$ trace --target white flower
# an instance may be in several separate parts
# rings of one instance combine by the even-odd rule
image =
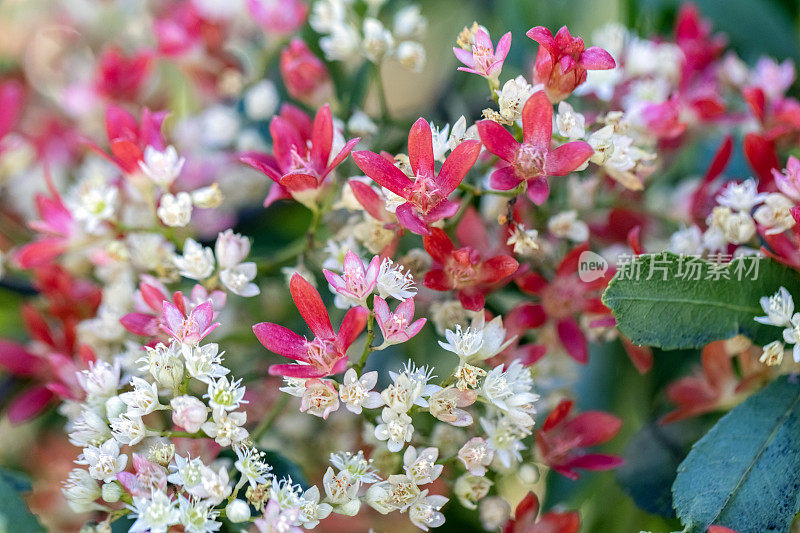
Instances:
[[[337,453],[331,453],[330,458],[330,462],[336,467],[341,470],[347,470],[359,483],[373,483],[380,480],[378,473],[371,465],[372,461],[365,458],[362,449],[355,454],[348,452],[341,451]]]
[[[429,528],[435,528],[441,526],[445,521],[444,515],[439,510],[448,502],[448,498],[440,495],[428,495],[428,490],[424,490],[410,506],[408,511],[410,521],[417,527],[427,532]]]
[[[488,443],[491,448],[495,450],[496,455],[501,464],[506,468],[510,468],[513,463],[522,461],[521,453],[519,453],[527,447],[520,441],[531,432],[510,421],[504,417],[493,420],[485,418],[480,418],[480,423],[488,438]]]
[[[427,21],[421,13],[420,6],[413,4],[402,8],[394,14],[393,29],[395,35],[400,38],[418,38],[425,32],[427,25]]]
[[[571,105],[564,101],[560,101],[558,108],[558,113],[555,119],[555,124],[558,132],[561,136],[572,140],[581,139],[585,136],[585,119],[583,115],[574,111]]]
[[[184,488],[189,489],[199,484],[202,478],[202,469],[204,466],[203,462],[198,458],[191,459],[189,456],[185,458],[179,455],[174,455],[174,463],[170,465],[170,470],[173,471],[167,478],[170,483],[183,486]]]
[[[222,356],[225,352],[219,353],[218,343],[210,343],[202,346],[196,346],[182,345],[182,353],[185,360],[185,367],[190,376],[203,382],[210,384],[214,379],[219,378],[228,374],[230,370],[222,365]]]
[[[166,225],[172,227],[184,227],[190,223],[192,211],[192,202],[190,194],[186,192],[179,192],[176,196],[166,192],[161,198],[160,204],[157,210],[157,214],[160,220]]]
[[[775,294],[769,297],[764,297],[760,298],[760,303],[767,316],[755,317],[755,321],[764,324],[779,326],[786,326],[790,325],[792,316],[794,312],[794,304],[792,296],[785,287],[781,286]]]
[[[215,519],[219,516],[219,512],[213,509],[213,506],[206,502],[189,499],[180,494],[178,497],[179,511],[179,523],[184,526],[186,533],[207,533],[218,531],[222,524]],[[230,518],[230,512],[226,515]],[[249,507],[248,509],[248,519],[249,517]]]
[[[766,197],[763,204],[757,208],[753,216],[758,223],[768,228],[766,232],[767,235],[779,234],[791,228],[796,224],[790,210],[794,206],[794,202],[782,194],[778,193],[769,193]]]
[[[579,216],[575,210],[570,210],[559,213],[551,218],[548,222],[548,230],[557,237],[561,238],[565,238],[575,242],[583,242],[587,240],[589,236],[589,229],[587,224],[577,218]]]
[[[299,511],[300,515],[299,517],[303,527],[307,529],[312,529],[323,519],[330,515],[333,507],[327,503],[320,503],[320,493],[317,486],[312,486],[302,494]]]
[[[228,229],[218,234],[215,245],[215,253],[221,269],[236,267],[249,255],[251,245],[249,239]]]
[[[217,443],[221,446],[229,446],[243,441],[248,435],[248,431],[242,427],[245,424],[247,416],[245,412],[230,412],[220,409],[214,409],[212,413],[212,420],[204,423],[201,428],[208,436],[214,438]]]
[[[255,279],[257,272],[256,264],[252,262],[239,263],[234,267],[226,268],[220,272],[220,279],[226,288],[235,294],[245,297],[251,297],[260,294],[260,288],[251,280]]]
[[[183,379],[184,373],[184,365],[178,353],[178,343],[172,343],[168,346],[160,343],[154,348],[147,346],[145,347],[146,355],[136,360],[140,365],[138,370],[145,371],[149,371],[158,384],[167,389],[174,389],[179,386]]]
[[[390,296],[398,300],[403,301],[414,296],[417,292],[412,274],[408,271],[404,271],[404,267],[400,264],[394,263],[391,259],[387,257],[381,263],[377,280],[377,290],[380,297],[385,299]]]
[[[147,146],[144,151],[144,160],[139,162],[140,169],[157,185],[165,189],[169,187],[175,179],[180,173],[185,162],[185,158],[179,157],[176,150],[173,146],[169,146],[161,152],[151,146]]]
[[[374,409],[382,405],[383,401],[379,393],[371,390],[376,386],[378,374],[376,370],[363,374],[359,379],[355,370],[351,368],[345,373],[342,385],[339,388],[339,395],[348,410],[359,415],[362,411],[362,408]]]
[[[221,466],[216,471],[210,467],[204,466],[200,470],[200,482],[189,490],[189,493],[199,498],[206,499],[214,505],[217,505],[230,495],[232,491],[228,472],[226,467]]]
[[[440,128],[431,123],[432,143],[433,148],[434,160],[444,162],[446,154],[450,149],[449,139],[450,125],[446,124]]]
[[[199,188],[194,190],[190,193],[194,206],[202,208],[218,208],[222,203],[224,199],[218,183],[212,183],[211,185]]]
[[[242,403],[250,403],[244,399],[245,387],[241,385],[242,379],[229,381],[226,377],[222,377],[214,381],[208,382],[208,391],[203,397],[209,399],[209,406],[213,409],[220,409],[228,411],[237,410]]]
[[[278,480],[273,480],[270,489],[271,497],[279,504],[282,509],[295,509],[299,507],[302,493],[302,487],[292,481],[291,477],[286,476]]]
[[[203,280],[209,277],[214,270],[215,262],[213,251],[209,247],[204,247],[193,239],[189,238],[184,242],[183,255],[175,255],[172,260],[182,276],[190,279],[199,280]]]
[[[329,502],[338,505],[344,505],[357,498],[357,494],[360,486],[359,482],[351,472],[344,470],[337,473],[330,467],[328,467],[323,477],[323,486]]]
[[[716,198],[717,202],[722,205],[738,211],[749,213],[754,206],[762,202],[766,197],[767,193],[758,193],[757,185],[754,180],[751,178],[740,182],[729,182],[722,192]]]
[[[240,499],[235,499],[226,505],[226,516],[232,523],[241,523],[249,520],[251,516],[250,507],[248,503]]]
[[[364,111],[357,109],[353,113],[347,123],[347,129],[354,134],[363,137],[373,135],[378,132],[378,127]],[[346,191],[350,191],[350,187],[345,187],[342,194],[346,194]],[[354,207],[354,204],[349,204]]]
[[[68,425],[70,443],[78,447],[85,447],[89,445],[98,445],[104,442],[113,435],[105,420],[96,411],[90,408],[86,408]]]
[[[342,60],[347,60],[355,56],[359,52],[360,42],[359,33],[357,29],[346,23],[338,21],[331,29],[330,34],[320,39],[319,44],[327,60],[331,61]]]
[[[413,72],[417,73],[421,72],[425,65],[426,61],[426,53],[425,49],[421,43],[414,41],[403,41],[396,47],[395,55],[400,64],[405,68]]]
[[[506,331],[503,325],[502,316],[498,315],[486,324],[484,313],[476,313],[473,317],[472,322],[470,327],[473,331],[481,333],[482,341],[480,348],[475,352],[466,360],[485,360],[495,356],[507,348],[516,338],[516,336],[506,339]]]
[[[325,257],[321,267],[336,272],[342,272],[345,258],[348,251],[352,251],[358,255],[358,245],[353,236],[349,234],[345,239],[339,240],[329,239],[323,252]]]
[[[121,454],[118,442],[114,439],[110,439],[99,446],[89,446],[85,448],[80,456],[75,462],[78,464],[87,465],[89,473],[92,478],[103,481],[107,483],[116,480],[116,474],[124,470],[127,464],[127,454]]]
[[[90,362],[88,369],[77,373],[78,382],[87,395],[89,403],[93,403],[97,400],[104,401],[110,397],[115,395],[119,386],[120,372],[120,366],[118,362],[111,364],[101,360]]]
[[[504,371],[502,363],[490,371],[485,378],[481,392],[486,399],[506,414],[511,421],[523,427],[531,427],[535,423],[532,416],[536,411],[534,404],[540,396],[532,392],[533,380],[529,370],[518,360],[514,360]]]
[[[467,129],[466,122],[466,118],[462,115],[452,126],[448,143],[450,150],[454,150],[461,143],[466,140],[478,140],[479,136],[477,131],[477,127],[474,123]]]
[[[173,410],[172,419],[175,424],[190,433],[194,433],[198,432],[207,419],[208,407],[196,397],[188,395],[184,395],[173,398],[169,403]]]
[[[264,460],[265,453],[253,448],[236,447],[237,460],[235,464],[236,469],[246,478],[252,488],[259,484],[267,484],[269,473],[272,469]]]
[[[114,438],[122,444],[126,444],[133,446],[137,444],[147,437],[157,435],[157,433],[147,429],[141,417],[130,413],[124,413],[110,420],[111,428]]]
[[[370,61],[377,62],[394,46],[394,40],[390,31],[386,29],[380,21],[371,17],[366,17],[363,23],[363,36],[362,45],[365,55]]]
[[[405,413],[399,413],[387,407],[383,409],[380,420],[382,422],[376,426],[374,432],[376,438],[382,441],[387,441],[387,446],[390,452],[398,452],[403,446],[405,442],[410,442],[412,436],[414,431],[411,418]]]
[[[136,416],[143,416],[165,407],[159,403],[157,384],[148,382],[141,378],[135,376],[131,378],[131,383],[134,387],[133,391],[123,393],[118,396],[127,406],[127,412]]]
[[[456,481],[454,487],[454,492],[463,506],[468,509],[474,509],[478,506],[475,504],[485,497],[494,483],[487,478],[482,476],[474,476],[468,473],[459,477]]]
[[[277,108],[280,98],[274,84],[269,80],[262,80],[248,89],[244,96],[243,102],[246,115],[251,120],[256,121],[269,119],[273,116]]]
[[[158,491],[154,491],[150,498],[134,498],[133,505],[129,507],[137,519],[128,531],[131,533],[140,533],[144,532],[157,533],[166,533],[171,526],[178,524],[180,517],[180,513],[175,504],[176,502],[169,497],[166,493]]]
[[[763,347],[763,352],[759,359],[760,362],[769,366],[780,365],[783,359],[785,348],[783,343],[776,340]]]
[[[439,345],[443,348],[454,353],[461,358],[468,358],[479,352],[483,346],[484,338],[484,334],[483,330],[477,330],[470,327],[463,329],[460,324],[456,324],[454,331],[449,329],[445,331],[445,335],[447,342],[438,341]]]
[[[475,437],[466,442],[458,452],[458,457],[464,465],[468,472],[475,476],[483,476],[486,472],[486,467],[490,465],[494,455],[494,451],[482,437]]]
[[[83,513],[103,508],[95,502],[101,495],[101,490],[96,480],[85,469],[73,469],[64,483],[62,487],[62,492],[67,500],[68,504],[73,511],[77,513]]]
[[[534,88],[528,83],[524,76],[520,75],[513,79],[506,81],[501,90],[497,91],[499,110],[500,115],[509,123],[515,122],[521,118],[521,113],[525,103],[534,92]]]
[[[404,454],[404,470],[407,476],[418,485],[423,485],[431,483],[439,478],[444,466],[435,464],[440,450],[434,447],[429,447],[417,452],[415,447],[409,445]]]
[[[525,230],[523,225],[515,224],[513,231],[506,241],[506,245],[513,246],[513,253],[524,256],[529,255],[534,251],[539,249],[538,236],[538,231],[534,229]]]
[[[302,393],[300,411],[305,412],[326,419],[330,414],[338,409],[340,405],[338,394],[332,380],[322,379],[310,379],[305,382],[305,388]]]
[[[100,228],[100,224],[104,221],[111,219],[114,215],[116,208],[118,193],[118,189],[114,186],[109,185],[104,178],[90,177],[81,180],[71,191],[65,199],[66,204],[75,219],[83,222],[87,232],[96,233]]]
[[[795,362],[800,362],[800,313],[795,313],[792,317],[791,321],[783,331],[783,337],[785,342],[789,344],[794,344],[793,353],[793,358]]]
[[[415,501],[421,492],[416,483],[405,475],[391,475],[386,481],[378,483],[370,487],[366,494],[366,500],[368,504],[382,514],[386,514],[394,510],[403,511],[407,510],[411,504]]]
[[[669,250],[676,254],[691,255],[698,255],[702,252],[703,244],[702,240],[703,238],[700,228],[695,225],[676,231],[670,236],[669,245]]]

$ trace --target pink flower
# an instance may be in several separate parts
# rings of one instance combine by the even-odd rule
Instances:
[[[217,322],[212,324],[214,310],[211,302],[205,302],[197,306],[187,315],[175,305],[164,299],[162,305],[164,322],[161,326],[162,330],[175,339],[185,344],[196,345],[221,324]]]
[[[306,4],[299,0],[247,0],[247,7],[250,14],[258,25],[262,27],[270,36],[290,35],[303,26],[309,9]]]
[[[106,154],[100,147],[90,141],[87,145],[99,154],[118,166],[126,173],[133,174],[140,171],[139,161],[143,161],[145,147],[150,146],[157,150],[162,151],[166,148],[166,143],[161,131],[163,121],[166,116],[167,112],[151,112],[147,107],[142,110],[141,126],[137,121],[134,116],[121,107],[115,105],[111,105],[107,108],[105,117],[106,129],[111,155]]]
[[[101,55],[98,64],[95,85],[97,92],[113,100],[136,101],[142,87],[147,80],[150,70],[152,55],[149,51],[137,53],[129,57],[123,54],[120,48],[112,46],[104,50]]]
[[[153,21],[153,29],[158,45],[158,52],[166,56],[179,56],[187,53],[201,46],[203,39],[203,29],[206,24],[191,1],[172,4]]]
[[[366,299],[376,287],[377,279],[380,269],[380,256],[374,256],[366,269],[361,259],[351,250],[347,251],[343,264],[343,275],[339,275],[326,269],[323,270],[323,274],[332,287],[334,291],[343,296],[352,303],[366,307]]]
[[[499,41],[496,52],[489,35],[483,28],[479,28],[475,33],[471,51],[456,47],[453,48],[454,54],[467,67],[459,67],[458,70],[477,74],[486,78],[496,80],[499,76],[505,59],[509,51],[511,43],[511,32],[506,33]]]
[[[348,141],[335,157],[331,158],[331,151],[333,146],[334,130],[332,115],[329,105],[325,104],[317,113],[312,126],[308,117],[299,109],[289,106],[284,107],[279,116],[273,118],[270,125],[270,131],[273,142],[274,157],[267,154],[248,152],[241,155],[240,160],[265,174],[275,182],[264,204],[266,207],[276,200],[284,198],[293,198],[302,203],[313,206],[326,184],[326,178],[333,169],[345,160],[359,139],[355,138]]]
[[[422,328],[428,319],[422,318],[412,322],[414,316],[415,306],[413,298],[409,298],[399,304],[395,312],[391,312],[388,305],[384,299],[375,295],[374,302],[375,317],[384,339],[383,344],[385,346],[402,343],[407,341],[416,335]]]
[[[272,365],[268,371],[272,375],[306,378],[318,378],[336,374],[343,371],[347,365],[347,350],[366,326],[367,310],[361,307],[356,307],[349,310],[343,320],[338,335],[334,333],[326,308],[317,290],[299,274],[294,274],[290,282],[290,293],[301,315],[315,336],[311,341],[284,327],[273,323],[260,323],[253,326],[253,330],[261,344],[271,351],[288,358],[296,360],[300,364],[286,364]]]
[[[314,55],[303,40],[299,38],[294,38],[287,47],[282,50],[280,57],[280,72],[285,85],[290,96],[307,105],[315,107],[328,99],[332,93],[332,85],[330,75],[326,66],[319,58]]]
[[[523,140],[520,144],[506,129],[496,122],[488,120],[479,121],[477,125],[481,140],[488,150],[507,163],[491,175],[491,187],[500,190],[512,190],[524,181],[528,183],[527,196],[538,205],[542,204],[549,195],[548,176],[563,176],[577,169],[593,154],[593,149],[588,143],[581,141],[569,142],[551,150],[553,108],[544,91],[539,91],[528,99],[522,111]]]
[[[456,290],[462,306],[467,310],[478,311],[484,307],[486,293],[490,291],[492,286],[516,272],[519,266],[518,262],[509,255],[498,255],[484,260],[479,251],[469,246],[457,249],[444,231],[434,227],[431,233],[423,238],[423,244],[425,249],[436,263],[432,269],[426,273],[423,282],[426,287],[438,291]]]
[[[164,467],[150,461],[143,456],[133,452],[132,459],[135,473],[127,472],[121,472],[117,474],[117,479],[128,492],[135,497],[150,497],[152,490],[161,491],[166,490],[167,480],[167,473]]]
[[[175,424],[190,433],[198,432],[207,419],[208,413],[208,407],[200,400],[193,396],[186,395],[173,398],[170,403],[173,410],[172,419]]]
[[[13,129],[17,122],[21,113],[24,97],[24,91],[23,87],[19,82],[12,80],[0,82],[0,140]],[[2,147],[0,147],[0,153],[2,153]]]
[[[776,185],[781,192],[795,201],[800,201],[800,160],[793,156],[789,156],[785,170],[782,172],[772,168],[772,173],[774,177]]]
[[[380,185],[407,200],[397,207],[395,214],[402,225],[414,233],[426,235],[430,233],[428,226],[435,221],[454,215],[458,209],[458,203],[448,200],[448,196],[455,190],[475,163],[480,152],[481,146],[478,140],[470,140],[460,143],[446,159],[438,174],[436,174],[431,131],[429,123],[421,117],[413,124],[408,137],[408,148],[410,164],[415,176],[413,181],[382,155],[367,151],[353,152],[353,159],[362,171]]]
[[[457,457],[462,462],[469,473],[475,476],[484,476],[486,472],[486,467],[490,465],[494,456],[494,451],[484,439],[480,437],[475,437],[466,442],[458,452]]]
[[[74,219],[71,213],[64,204],[60,195],[54,186],[48,173],[46,175],[47,185],[50,190],[51,196],[40,194],[36,196],[36,205],[40,220],[31,222],[29,226],[40,234],[33,242],[24,245],[15,252],[14,259],[19,266],[24,269],[43,266],[49,263],[68,249],[76,228]]]
[[[536,444],[544,462],[554,470],[571,479],[577,479],[580,475],[574,470],[578,468],[597,471],[613,469],[622,465],[624,461],[620,457],[604,454],[583,453],[582,448],[598,445],[608,441],[616,435],[623,423],[620,419],[608,413],[597,411],[589,411],[568,419],[573,406],[573,401],[564,400],[549,414],[541,429],[536,431]]]
[[[546,27],[538,26],[529,30],[526,35],[540,44],[534,68],[533,82],[543,84],[548,97],[552,103],[556,103],[566,98],[580,85],[586,80],[586,70],[605,70],[614,68],[616,64],[611,55],[604,49],[597,47],[585,48],[583,39],[579,37],[572,37],[566,26],[561,27],[555,36]]]

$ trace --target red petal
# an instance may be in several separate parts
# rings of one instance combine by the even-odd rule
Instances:
[[[430,127],[427,121],[423,118],[419,118],[413,125],[409,133],[408,140],[408,150],[409,160],[414,174],[418,176],[433,177],[435,172],[434,165],[434,158],[432,142],[432,135]]]
[[[482,120],[477,123],[477,128],[482,142],[488,151],[496,155],[507,162],[514,162],[520,144],[505,128],[496,122],[491,120]]]
[[[479,311],[484,308],[485,302],[485,297],[482,291],[474,287],[469,288],[465,288],[458,291],[458,298],[464,308],[471,311]]]
[[[577,322],[572,317],[558,321],[557,326],[557,330],[560,341],[570,356],[578,362],[585,365],[588,361],[588,348],[586,339]]]
[[[575,170],[591,157],[594,151],[588,143],[581,141],[573,141],[562,145],[549,152],[546,161],[546,166],[545,171],[547,175],[559,176],[563,176]]]
[[[527,303],[519,305],[510,311],[507,316],[507,327],[523,332],[529,329],[537,328],[544,324],[546,320],[546,314],[543,308],[540,304]]]
[[[442,228],[432,228],[430,234],[423,237],[423,246],[433,260],[440,264],[444,264],[455,249],[454,245]]]
[[[9,419],[14,425],[23,422],[32,418],[43,411],[54,396],[52,392],[44,386],[37,386],[24,391],[13,399],[7,409],[7,415]]]
[[[357,138],[350,139],[339,152],[330,163],[325,171],[320,175],[323,179],[331,171],[345,160],[357,143],[359,142],[360,138],[356,137]]]
[[[34,375],[41,371],[43,364],[41,359],[28,351],[24,346],[7,340],[0,339],[0,366],[12,374],[19,376],[29,376]]]
[[[513,166],[509,165],[496,170],[491,174],[490,181],[490,185],[493,189],[500,190],[511,190],[518,186],[524,179],[517,174]]]
[[[522,111],[523,133],[523,143],[529,143],[538,148],[544,151],[549,151],[552,134],[552,120],[553,110],[552,105],[544,91],[538,91],[528,99]]]
[[[352,153],[353,159],[358,167],[368,176],[380,185],[401,196],[406,198],[413,183],[407,176],[389,161],[380,155],[369,151],[357,151]]]
[[[513,258],[509,256],[504,255],[493,257],[485,261],[482,266],[481,279],[481,283],[494,283],[502,279],[515,273],[519,267],[519,263]]]
[[[414,233],[424,235],[430,234],[430,231],[425,223],[418,217],[414,211],[413,205],[409,202],[405,202],[396,208],[395,213],[401,225]]]
[[[268,370],[269,374],[275,376],[280,376],[302,378],[313,378],[324,377],[326,374],[320,371],[312,365],[298,364],[279,364],[277,365],[271,365]]]
[[[568,468],[578,468],[595,471],[602,471],[617,468],[624,464],[624,460],[620,457],[604,454],[586,454],[573,458],[568,464]]]
[[[580,529],[580,516],[577,512],[559,513],[550,512],[543,515],[540,520],[529,533],[578,533]]]
[[[476,140],[467,140],[459,144],[446,159],[440,170],[439,174],[436,180],[441,190],[442,194],[448,195],[455,190],[475,163],[481,151],[481,143]]]
[[[253,325],[253,330],[260,343],[266,348],[272,352],[293,359],[303,361],[307,361],[307,350],[305,347],[306,339],[292,331],[282,326],[271,323],[261,323]]]
[[[424,286],[430,289],[440,291],[446,291],[453,288],[452,280],[446,275],[444,271],[440,269],[432,270],[426,273],[423,279]]]
[[[548,431],[555,427],[567,417],[573,408],[573,402],[569,400],[562,400],[548,416],[545,421],[542,427],[542,431]]]
[[[548,280],[539,274],[534,272],[530,272],[516,278],[516,282],[520,289],[527,294],[538,295],[548,284]]]
[[[527,197],[536,205],[540,205],[546,201],[549,196],[550,189],[546,178],[536,178],[528,181]]]
[[[368,311],[362,307],[354,307],[349,310],[343,319],[338,333],[337,342],[343,353],[345,353],[349,347],[356,339],[364,329],[367,321]]]
[[[615,436],[622,426],[622,421],[617,417],[607,413],[599,411],[587,411],[574,417],[563,425],[561,429],[562,433],[569,441],[574,443],[574,448],[580,448],[592,446],[606,442]]]
[[[383,201],[375,190],[367,184],[357,180],[351,180],[348,182],[352,192],[356,199],[369,214],[376,220],[384,221],[386,217],[385,205]]]
[[[318,291],[306,280],[296,272],[290,280],[290,292],[299,312],[304,319],[315,336],[329,339],[334,337],[333,331],[327,311]]]
[[[558,266],[556,272],[558,276],[572,274],[578,271],[579,265],[579,259],[581,254],[589,249],[588,244],[583,244],[574,248],[567,253]]]
[[[326,169],[330,155],[333,139],[333,124],[331,112],[329,105],[325,104],[316,114],[313,126],[311,149],[311,160],[312,164],[318,173],[322,174]]]
[[[580,56],[580,62],[582,67],[588,70],[605,70],[614,68],[616,64],[612,56],[605,50],[599,47],[593,46],[586,49]]]

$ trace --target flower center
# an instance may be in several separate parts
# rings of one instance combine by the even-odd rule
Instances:
[[[577,281],[570,278],[556,278],[541,292],[542,305],[547,315],[556,319],[565,318],[573,315],[581,309],[581,305],[583,301],[583,292]]]
[[[524,176],[529,179],[544,175],[544,171],[546,155],[543,151],[530,144],[526,143],[521,145],[518,151],[513,165],[516,172],[520,175]]]
[[[410,196],[410,201],[416,205],[422,213],[427,214],[444,199],[438,186],[431,177],[423,176],[416,176]]]

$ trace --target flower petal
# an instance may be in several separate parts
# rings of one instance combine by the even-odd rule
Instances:
[[[285,327],[275,324],[266,322],[253,325],[253,330],[260,343],[270,351],[282,356],[302,361],[307,361],[306,339]]]
[[[306,280],[295,272],[290,281],[290,292],[299,312],[315,336],[329,339],[334,337],[333,331],[328,314],[327,310],[318,291]]]
[[[549,151],[552,134],[552,121],[553,109],[549,99],[544,91],[538,91],[531,96],[525,104],[522,111],[523,133],[523,143],[529,143],[540,150]]]
[[[509,131],[497,122],[490,120],[481,120],[476,123],[481,141],[488,151],[496,155],[507,162],[513,162],[515,158],[520,145]]]
[[[432,139],[432,134],[429,123],[423,118],[419,118],[413,125],[409,133],[408,140],[408,149],[409,161],[415,176],[433,177],[435,172]]]

